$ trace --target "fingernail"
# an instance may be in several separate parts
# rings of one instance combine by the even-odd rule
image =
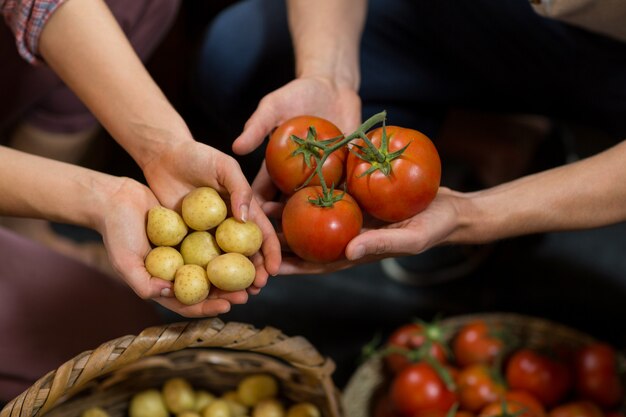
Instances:
[[[246,222],[248,218],[248,214],[249,208],[247,204],[242,204],[240,207],[241,216],[241,220],[244,222]]]
[[[363,257],[365,253],[365,248],[362,246],[358,246],[354,249],[353,254],[354,255],[350,258],[354,260],[359,259]]]
[[[172,292],[170,288],[163,288],[161,291],[161,297],[170,297],[172,296]]]

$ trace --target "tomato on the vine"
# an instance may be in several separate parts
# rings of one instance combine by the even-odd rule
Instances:
[[[569,368],[566,364],[531,349],[519,349],[512,355],[507,364],[505,372],[506,376],[506,381],[511,389],[518,389],[525,390],[537,397],[545,406],[554,406],[567,394],[572,384],[572,376]]]
[[[454,404],[458,400],[455,392],[448,388],[448,387],[440,375],[432,366],[425,362],[418,362],[407,367],[394,377],[390,389],[391,398],[395,409],[401,416],[412,417],[420,413],[440,411],[447,412]]]
[[[441,162],[436,148],[428,137],[416,130],[394,126],[384,126],[368,132],[367,136],[376,149],[374,150],[362,139],[355,140],[347,159],[346,179],[348,191],[357,201],[364,211],[381,220],[389,222],[395,222],[407,219],[424,210],[436,196],[439,187],[441,175]]]
[[[494,330],[489,327],[483,320],[476,320],[468,323],[461,327],[453,341],[452,348],[457,364],[462,367],[477,363],[488,364],[492,364],[497,357],[503,354],[504,343],[501,337],[495,334]]]
[[[482,364],[475,364],[464,368],[459,373],[457,379],[458,392],[460,408],[474,412],[478,412],[485,406],[490,403],[495,402],[503,396],[506,390],[503,382],[496,373],[496,370],[490,368]]]
[[[614,348],[606,343],[598,342],[594,342],[580,349],[576,353],[574,362],[575,382],[575,387],[579,396],[584,399],[590,400],[602,407],[608,409],[617,406],[624,398],[624,388],[622,384],[618,370],[618,359],[617,354]]]
[[[310,186],[298,191],[288,199],[282,214],[282,229],[289,248],[302,259],[313,262],[330,262],[338,260],[345,256],[345,249],[350,240],[360,232],[363,219],[361,210],[355,200],[348,194],[338,190],[329,190],[329,196],[333,201],[324,201],[324,188],[319,186]]]
[[[325,140],[331,144],[341,139],[342,133],[332,122],[319,117],[303,115],[289,119],[276,128],[270,136],[265,153],[266,168],[275,185],[285,194],[292,195],[309,177],[315,171],[316,161],[315,157],[322,158],[321,146]],[[328,185],[339,185],[343,178],[347,148],[344,146],[330,154],[322,167],[322,172]],[[319,177],[315,175],[307,185],[320,185]]]
[[[438,361],[443,364],[447,363],[447,358],[446,349],[442,339],[441,329],[435,324],[427,324],[409,323],[399,327],[387,338],[386,349],[393,351],[384,355],[384,361],[387,368],[393,375],[399,372],[411,363],[424,358],[424,356],[428,356]],[[421,351],[420,348],[426,348],[426,351]],[[396,353],[393,350],[401,350]]]

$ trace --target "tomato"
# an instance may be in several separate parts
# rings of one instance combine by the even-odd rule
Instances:
[[[398,417],[393,407],[393,404],[388,394],[384,394],[374,399],[372,409],[372,417]]]
[[[415,353],[421,354],[418,349],[423,346],[428,342],[431,346],[425,354],[442,363],[447,363],[445,347],[441,341],[441,330],[435,325],[424,325],[415,323],[411,323],[399,327],[388,337],[385,348],[394,349],[406,350],[408,354],[402,353],[389,353],[384,357],[384,361],[387,368],[392,374],[396,374],[415,360],[410,356]],[[417,357],[416,360],[424,359]]]
[[[516,402],[504,400],[504,401],[499,400],[489,404],[482,409],[477,417],[542,417],[536,414],[524,405]]]
[[[544,416],[546,412],[545,408],[541,402],[534,396],[526,391],[520,390],[512,390],[505,393],[504,398],[506,401],[520,404],[530,411],[535,416]]]
[[[457,378],[458,393],[461,409],[477,412],[490,403],[495,402],[503,396],[506,389],[502,382],[498,380],[498,376],[494,374],[495,371],[482,364],[476,364],[462,369]]]
[[[315,169],[316,163],[313,155],[317,154],[321,158],[321,150],[311,144],[338,137],[343,134],[334,124],[327,120],[318,117],[303,115],[287,120],[275,129],[270,136],[265,153],[266,168],[275,185],[285,194],[292,195],[307,179]],[[342,147],[331,154],[325,162],[322,168],[322,172],[326,182],[329,186],[333,183],[338,186],[343,178],[347,147]],[[308,185],[320,185],[320,179],[316,174]],[[291,136],[295,136],[305,141],[303,144],[298,144]],[[309,127],[314,127],[316,134],[315,138],[310,135]],[[311,165],[306,165],[307,159]]]
[[[323,187],[313,186],[303,188],[287,199],[282,216],[282,229],[288,245],[293,252],[303,259],[313,262],[330,262],[338,260],[345,256],[345,249],[349,241],[357,235],[361,229],[363,218],[361,210],[356,202],[349,194],[336,190],[332,194],[334,199],[343,194],[342,198],[328,207],[321,207],[310,201],[312,199],[320,199],[323,195]]]
[[[457,401],[456,394],[447,387],[443,380],[434,368],[425,362],[418,362],[407,367],[397,374],[393,380],[390,389],[390,393],[393,404],[397,412],[402,416],[413,417],[420,413],[433,412],[438,411],[447,412],[454,404]]]
[[[461,327],[453,341],[452,348],[457,364],[462,367],[477,363],[488,364],[493,363],[496,358],[503,353],[504,344],[501,338],[492,331],[483,320],[475,320]]]
[[[598,406],[588,401],[576,401],[559,405],[551,410],[549,413],[549,417],[604,417],[604,414]]]
[[[572,377],[569,368],[563,363],[544,355],[530,349],[520,349],[513,354],[506,365],[506,379],[510,389],[518,389],[525,390],[536,397],[546,406],[553,406],[559,402],[568,392],[572,384]]]
[[[574,362],[575,382],[575,387],[577,392],[580,397],[591,401],[606,409],[614,407],[621,403],[624,397],[624,388],[620,380],[618,369],[618,359],[615,349],[606,343],[596,342],[582,348],[576,353]]]
[[[381,220],[389,222],[395,222],[407,219],[425,209],[435,197],[439,187],[441,175],[441,164],[437,150],[429,138],[415,130],[394,126],[386,126],[386,139],[383,138],[383,128],[378,128],[368,132],[367,136],[379,150],[383,162],[373,161],[368,163],[354,154],[365,155],[354,146],[347,159],[346,176],[348,191],[357,201],[364,211]],[[406,146],[408,146],[401,155],[393,159],[389,156]],[[356,145],[368,148],[362,138],[352,142]],[[385,141],[389,142],[386,150]],[[371,169],[375,170],[367,173]]]

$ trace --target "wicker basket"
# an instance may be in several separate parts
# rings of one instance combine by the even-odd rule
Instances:
[[[506,328],[507,332],[528,347],[539,348],[560,346],[570,348],[580,347],[594,340],[591,336],[566,326],[548,320],[516,314],[504,313],[487,313],[452,317],[440,321],[444,334],[444,340],[450,341],[462,326],[473,320],[480,319],[490,326]],[[386,383],[382,369],[382,362],[379,357],[374,356],[362,364],[351,377],[344,391],[342,401],[345,415],[352,417],[369,417],[373,401],[381,391]]]
[[[279,382],[282,396],[292,401],[308,401],[318,405],[325,417],[340,417],[339,394],[331,379],[335,366],[332,360],[324,357],[303,337],[289,337],[273,327],[257,329],[249,325],[235,322],[225,323],[218,319],[207,319],[148,328],[136,336],[125,336],[103,344],[94,350],[82,353],[41,378],[27,390],[6,405],[0,413],[0,417],[63,416],[78,416],[85,409],[95,405],[105,408],[112,417],[125,416],[131,396],[142,389],[160,387],[166,379],[182,375],[196,387],[221,392],[233,389],[242,378],[253,373],[268,373],[274,375]]]

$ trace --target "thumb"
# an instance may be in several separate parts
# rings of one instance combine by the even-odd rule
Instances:
[[[378,229],[367,231],[359,235],[350,241],[346,248],[346,257],[353,261],[366,256],[396,256],[401,255],[416,254],[423,251],[425,247],[423,240],[414,232],[406,231],[402,229]]]
[[[275,112],[270,104],[268,104],[267,99],[263,99],[255,111],[247,121],[242,132],[239,137],[234,140],[232,147],[233,151],[237,154],[242,155],[250,153],[260,145],[278,123],[277,117]]]

